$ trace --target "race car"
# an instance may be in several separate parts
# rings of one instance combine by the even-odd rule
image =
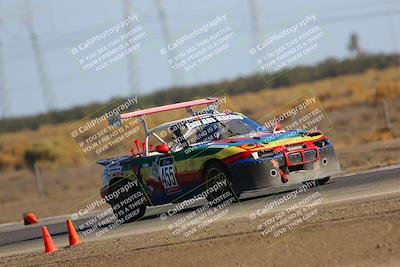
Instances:
[[[228,190],[238,199],[242,193],[253,190],[266,189],[278,190],[313,180],[317,184],[323,184],[333,175],[341,170],[332,144],[324,134],[318,131],[290,130],[284,131],[278,123],[273,130],[240,113],[230,111],[218,112],[218,98],[208,98],[146,109],[119,115],[108,120],[113,127],[121,127],[124,121],[135,119],[142,123],[144,131],[143,149],[136,152],[126,156],[97,161],[104,166],[103,183],[100,193],[112,207],[116,218],[128,222],[135,221],[144,215],[147,206],[181,202],[199,195],[199,192],[207,191],[206,199],[211,201]],[[165,123],[152,129],[148,129],[145,117],[155,113],[172,111],[177,109],[185,109],[190,115],[189,117]],[[193,106],[207,106],[199,111],[193,111]],[[224,179],[227,183],[221,183]]]

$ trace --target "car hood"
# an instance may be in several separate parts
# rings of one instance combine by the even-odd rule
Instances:
[[[248,144],[271,145],[275,143],[277,146],[287,144],[291,144],[310,140],[310,136],[313,139],[317,139],[324,135],[319,132],[311,133],[301,130],[291,130],[289,131],[267,132],[262,132],[255,134],[249,134],[237,136],[232,137],[215,141],[209,144],[213,145],[238,146]]]

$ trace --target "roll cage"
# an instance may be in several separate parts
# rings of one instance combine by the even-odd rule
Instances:
[[[189,101],[156,107],[151,108],[142,110],[138,110],[133,112],[121,114],[109,118],[109,125],[113,127],[122,127],[122,122],[129,119],[138,118],[140,122],[143,126],[145,134],[145,143],[144,156],[149,156],[149,140],[150,136],[154,136],[158,141],[165,144],[166,142],[160,137],[156,133],[156,131],[164,130],[169,128],[175,124],[189,120],[191,119],[189,118],[173,122],[163,124],[150,130],[148,128],[147,123],[145,117],[147,115],[181,109],[185,109],[192,117],[196,116],[216,114],[220,112],[217,110],[220,104],[219,98],[214,97],[210,98]],[[191,107],[205,105],[206,105],[206,108],[196,112]]]

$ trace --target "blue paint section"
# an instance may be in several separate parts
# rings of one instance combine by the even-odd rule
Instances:
[[[240,166],[244,164],[262,164],[266,162],[267,161],[276,160],[284,158],[285,157],[281,154],[277,154],[277,155],[270,157],[266,157],[257,159],[257,160],[250,156],[250,158],[240,160],[229,166],[231,168],[239,167]]]

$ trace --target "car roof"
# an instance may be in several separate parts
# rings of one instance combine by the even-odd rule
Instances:
[[[235,112],[220,112],[216,113],[213,113],[201,114],[185,118],[169,122],[164,123],[156,127],[152,128],[149,132],[150,133],[154,133],[154,132],[169,128],[170,127],[173,125],[178,124],[184,122],[192,122],[196,120],[201,119],[208,118],[217,115],[226,115],[234,113],[237,113]]]

